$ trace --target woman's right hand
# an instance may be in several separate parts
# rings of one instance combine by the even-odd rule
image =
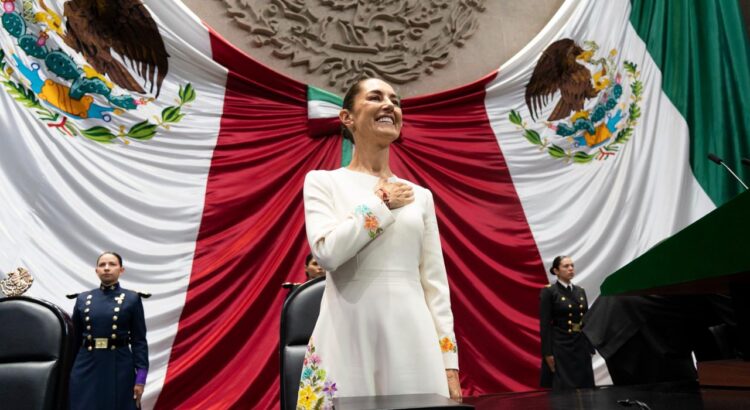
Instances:
[[[387,204],[390,209],[396,209],[404,206],[414,201],[413,190],[411,186],[402,182],[388,182],[387,179],[380,179],[375,189],[376,193],[380,190],[384,191],[387,198]]]
[[[544,357],[545,361],[550,369],[554,374],[555,371],[555,360],[553,355],[549,355]]]

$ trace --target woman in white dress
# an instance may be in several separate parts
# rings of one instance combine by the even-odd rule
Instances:
[[[402,114],[398,97],[391,86],[379,79],[365,79],[352,86],[346,95],[340,115],[344,136],[353,140],[356,146],[350,166],[332,171],[311,171],[305,179],[304,196],[307,235],[313,255],[328,273],[319,317],[305,355],[297,405],[299,409],[330,408],[333,397],[434,393],[460,400],[461,393],[458,375],[458,360],[448,286],[431,191],[394,176],[389,167],[389,146],[399,137],[402,124]]]

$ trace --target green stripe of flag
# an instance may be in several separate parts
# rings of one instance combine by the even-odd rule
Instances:
[[[646,44],[648,51],[663,74],[663,90],[686,120],[690,130],[690,161],[695,177],[716,205],[721,205],[741,192],[742,188],[723,168],[707,160],[708,153],[716,153],[746,181],[750,178],[750,170],[740,164],[741,157],[750,157],[750,61],[747,37],[738,0],[632,0],[631,24]],[[671,135],[663,135],[658,138],[671,138]]]
[[[343,103],[343,99],[337,95],[321,89],[308,85],[307,90],[307,101],[322,101],[330,103],[336,106],[341,107]]]
[[[308,112],[308,119],[333,118],[337,117],[343,103],[343,99],[336,95],[327,91],[308,85],[307,90]],[[348,166],[351,161],[353,150],[353,145],[351,141],[341,138],[342,147],[341,162],[342,167]]]

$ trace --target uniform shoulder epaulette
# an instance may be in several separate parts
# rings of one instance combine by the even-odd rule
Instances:
[[[550,288],[551,286],[551,284],[547,284],[545,287],[546,288]]]
[[[71,299],[76,299],[78,296],[88,294],[86,293],[90,293],[90,291],[84,291],[82,292],[66,294],[66,298]]]
[[[139,291],[137,290],[123,288],[123,291],[130,292],[136,294],[140,297],[146,299],[151,297],[152,295],[151,293]]]

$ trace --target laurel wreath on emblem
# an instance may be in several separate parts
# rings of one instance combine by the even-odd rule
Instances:
[[[156,136],[160,127],[168,130],[170,126],[178,123],[187,115],[181,111],[185,106],[196,99],[196,93],[191,83],[180,86],[176,105],[165,107],[159,115],[154,115],[154,123],[147,119],[128,126],[124,124],[98,125],[86,128],[80,127],[76,120],[102,120],[105,124],[112,122],[114,116],[149,105],[155,99],[112,92],[115,85],[122,85],[124,76],[125,86],[140,93],[145,93],[128,75],[121,72],[114,83],[90,65],[81,65],[61,47],[53,48],[48,43],[52,34],[59,43],[63,34],[61,17],[40,0],[38,6],[32,1],[24,0],[21,12],[16,12],[14,0],[3,0],[2,26],[12,37],[16,38],[19,49],[33,61],[27,66],[16,54],[7,55],[5,50],[0,49],[0,75],[3,86],[12,98],[33,111],[37,118],[50,128],[70,137],[82,136],[90,140],[102,143],[111,143],[119,138],[127,145],[132,140],[146,141]],[[157,80],[157,97],[166,66],[166,57],[160,37],[153,39],[159,33],[149,16],[141,23],[158,49],[152,54],[165,56],[159,62],[161,71]],[[92,24],[113,25],[108,21],[94,22],[72,15],[68,19],[68,29],[72,24],[87,27],[95,32],[101,29]],[[157,63],[148,61],[140,61],[141,67]],[[66,43],[71,39],[72,33],[67,33]],[[16,73],[20,74],[19,79],[13,78]],[[153,69],[149,75],[153,82]],[[87,60],[96,66],[97,61]],[[117,7],[121,3],[109,3]],[[97,36],[91,36],[94,42]]]
[[[594,58],[600,46],[594,41],[585,42],[585,48],[581,48],[568,38],[551,44],[542,55],[526,88],[526,101],[533,122],[537,111],[542,108],[550,96],[559,90],[560,100],[544,123],[547,129],[541,133],[531,128],[518,111],[510,110],[509,121],[518,127],[528,142],[547,152],[551,157],[570,163],[589,163],[595,160],[605,160],[619,152],[621,146],[629,141],[640,116],[643,87],[637,65],[629,61],[624,61],[622,71],[618,70],[614,59],[618,50],[612,49],[606,57]],[[628,103],[621,101],[624,87],[629,85],[631,92]],[[584,109],[584,99],[591,99],[596,102],[591,109]],[[567,75],[551,79],[547,73],[560,73],[568,70]],[[598,69],[592,76],[589,68],[575,61],[581,61]],[[563,83],[566,77],[571,83]],[[551,138],[542,135],[552,133]]]

